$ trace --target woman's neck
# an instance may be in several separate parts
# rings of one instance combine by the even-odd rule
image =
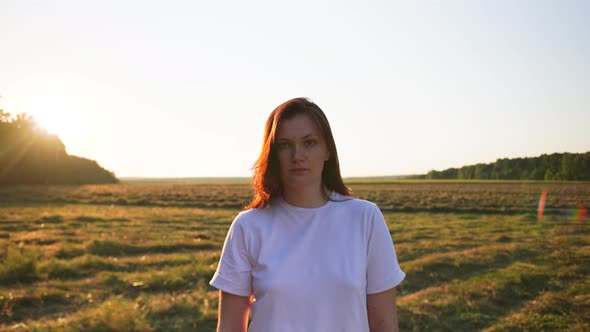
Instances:
[[[320,184],[320,188],[307,186],[298,187],[284,188],[282,196],[285,201],[289,204],[297,207],[308,208],[315,208],[323,206],[326,202],[330,196],[330,192],[327,188]]]

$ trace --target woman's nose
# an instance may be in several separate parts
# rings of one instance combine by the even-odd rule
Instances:
[[[292,155],[293,159],[298,160],[302,159],[305,157],[305,153],[304,148],[303,146],[299,144],[295,144],[293,147],[292,151]]]

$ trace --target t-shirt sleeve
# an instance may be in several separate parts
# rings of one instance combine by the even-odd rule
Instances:
[[[372,294],[382,292],[392,288],[400,284],[405,277],[405,273],[400,268],[391,236],[383,215],[376,204],[371,214],[371,219],[368,244],[367,256],[367,294]]]
[[[220,260],[216,271],[210,283],[210,285],[220,290],[233,294],[243,296],[250,296],[252,293],[252,278],[251,274],[252,268],[250,261],[246,243],[246,239],[242,223],[243,219],[238,215],[229,228],[224,244]]]

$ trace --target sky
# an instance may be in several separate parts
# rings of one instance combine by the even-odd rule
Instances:
[[[418,174],[479,163],[493,162],[499,158],[531,157],[558,152],[590,152],[590,1],[317,1],[130,1],[59,1],[3,0],[0,4],[0,108],[14,115],[27,112],[40,126],[60,137],[69,153],[94,160],[120,177],[181,177],[248,176],[261,148],[263,126],[272,109],[290,98],[305,96],[317,103],[328,116],[335,138],[344,177]]]

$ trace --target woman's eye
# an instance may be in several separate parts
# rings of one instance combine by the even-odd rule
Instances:
[[[305,142],[306,146],[313,146],[318,143],[314,140],[308,140],[306,141]]]
[[[284,150],[288,148],[288,144],[286,143],[279,143],[278,142],[277,147],[280,150]]]

